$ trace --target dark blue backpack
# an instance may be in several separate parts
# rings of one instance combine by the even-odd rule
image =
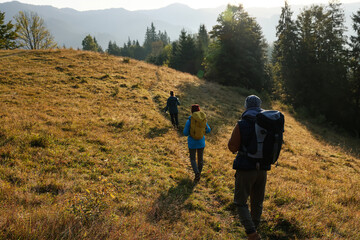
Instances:
[[[278,159],[283,141],[284,123],[284,116],[281,112],[272,110],[265,110],[257,114],[254,124],[254,129],[248,143],[243,145],[241,150],[243,154],[253,159],[259,161],[263,165],[268,165],[275,164]]]

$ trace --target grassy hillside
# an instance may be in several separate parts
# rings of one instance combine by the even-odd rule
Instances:
[[[246,236],[237,218],[235,209],[232,203],[234,184],[233,155],[227,149],[227,142],[233,127],[243,110],[244,99],[250,92],[237,88],[225,87],[202,81],[190,75],[132,60],[82,51],[61,50],[57,51],[0,51],[0,239],[240,239]],[[286,120],[284,145],[278,166],[269,171],[264,212],[260,232],[264,239],[360,239],[360,172],[359,141],[341,136],[329,130],[297,121],[284,109]],[[198,103],[207,115],[212,131],[206,138],[205,161],[203,177],[198,185],[192,185],[193,175],[188,157],[187,141],[180,131],[173,130],[168,115],[162,112],[170,90],[174,90],[181,102],[179,119],[181,127],[186,123],[191,104]],[[263,95],[264,108],[271,108],[270,104]]]

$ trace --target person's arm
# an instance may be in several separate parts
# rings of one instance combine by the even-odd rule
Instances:
[[[239,151],[240,147],[241,141],[240,129],[238,124],[236,124],[236,126],[234,128],[231,136],[228,143],[228,148],[231,152],[235,153],[235,152]]]
[[[164,110],[165,113],[168,109],[169,107],[169,100],[168,98],[166,106]]]
[[[188,119],[186,123],[184,128],[183,133],[185,136],[189,136],[190,132],[190,119]]]
[[[205,133],[210,133],[211,132],[211,128],[209,126],[207,122],[206,124],[206,129]]]
[[[177,100],[177,105],[180,105],[180,102],[178,98],[176,98]]]

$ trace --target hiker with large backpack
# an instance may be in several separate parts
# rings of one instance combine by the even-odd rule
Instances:
[[[195,174],[194,182],[198,182],[200,179],[203,166],[203,156],[205,145],[205,134],[210,132],[211,130],[207,122],[206,115],[204,112],[200,111],[200,106],[196,104],[191,106],[192,115],[188,119],[183,130],[183,134],[188,137],[188,146],[190,155],[190,159],[191,165]],[[196,153],[197,155],[197,161],[196,163]]]
[[[234,202],[237,207],[241,223],[244,227],[249,240],[258,240],[260,237],[256,230],[260,223],[260,218],[262,213],[266,182],[267,178],[267,171],[271,169],[271,165],[275,163],[279,156],[283,140],[284,122],[284,117],[282,113],[278,111],[266,111],[261,108],[261,102],[260,98],[254,95],[249,95],[245,101],[245,111],[233,130],[231,137],[228,143],[228,147],[230,151],[237,154],[232,167],[236,170],[235,177],[235,185]],[[251,212],[248,208],[247,201],[250,196],[250,202]]]
[[[178,116],[178,110],[177,106],[180,105],[179,99],[178,98],[174,96],[174,92],[172,91],[170,91],[170,96],[167,100],[167,104],[164,110],[165,114],[168,110],[169,111],[171,119],[172,125],[175,127],[173,128],[177,128],[179,127]]]

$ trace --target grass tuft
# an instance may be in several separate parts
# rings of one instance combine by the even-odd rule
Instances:
[[[32,135],[30,139],[30,146],[33,147],[45,148],[49,145],[49,141],[48,137],[44,136],[45,135],[41,135],[35,134],[37,135]]]

